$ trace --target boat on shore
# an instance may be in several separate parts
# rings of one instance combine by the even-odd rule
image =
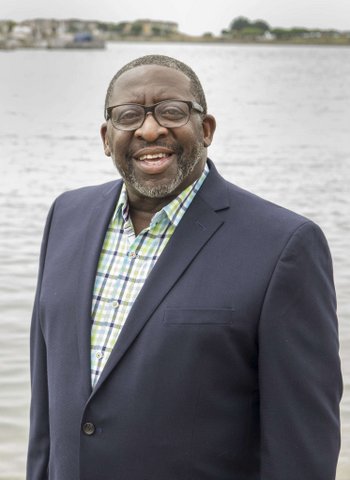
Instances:
[[[76,33],[73,37],[68,39],[63,37],[59,37],[55,38],[48,42],[47,48],[52,49],[81,49],[85,50],[94,49],[105,49],[106,47],[105,41],[102,39],[94,37],[91,33],[87,32],[79,32],[81,33]]]

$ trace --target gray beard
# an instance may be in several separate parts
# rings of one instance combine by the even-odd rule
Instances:
[[[130,167],[128,171],[124,171],[117,167],[120,174],[126,184],[131,186],[142,195],[149,198],[163,198],[173,193],[182,182],[187,177],[191,174],[198,163],[202,160],[204,148],[199,142],[193,148],[191,152],[190,158],[184,156],[183,154],[178,157],[178,168],[176,176],[170,183],[157,186],[149,186],[139,182],[136,177],[130,161]]]

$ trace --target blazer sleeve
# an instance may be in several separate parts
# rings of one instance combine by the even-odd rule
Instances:
[[[261,480],[293,480],[297,479],[320,480],[334,480],[340,444],[339,404],[342,392],[342,382],[340,368],[336,307],[331,258],[325,237],[319,227],[311,222],[306,222],[295,231],[284,248],[273,273],[266,293],[259,326],[259,360],[261,447]]]
[[[30,337],[30,354],[31,388],[30,425],[27,461],[27,480],[48,480],[48,467],[50,446],[49,415],[47,373],[46,350],[45,342],[40,322],[40,317],[39,300],[49,234],[54,207],[54,204],[49,212],[44,232],[41,248],[38,279],[32,317]]]

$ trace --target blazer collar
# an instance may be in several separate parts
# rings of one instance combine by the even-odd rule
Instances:
[[[91,373],[90,369],[91,361],[91,331],[92,321],[91,316],[92,296],[94,285],[96,272],[100,254],[108,226],[115,209],[122,185],[122,180],[107,183],[104,191],[97,199],[96,203],[90,211],[86,223],[82,218],[83,240],[80,252],[80,271],[77,277],[77,295],[75,315],[76,319],[78,349],[79,353],[80,369],[82,373],[82,386],[84,397],[89,396],[91,392]]]
[[[198,193],[208,204],[213,210],[217,212],[225,209],[230,207],[228,196],[227,183],[225,179],[219,174],[213,162],[209,158],[207,161],[210,171],[209,175],[204,183]]]

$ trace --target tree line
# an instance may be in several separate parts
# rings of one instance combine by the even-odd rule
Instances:
[[[330,35],[340,33],[335,30],[308,29],[304,27],[282,28],[273,28],[264,20],[258,20],[252,21],[242,15],[232,20],[228,29],[222,30],[222,35],[240,39],[258,37],[262,37],[268,33],[273,36],[278,40],[290,40],[295,38],[306,37],[310,36],[311,34],[316,35],[328,34]]]

